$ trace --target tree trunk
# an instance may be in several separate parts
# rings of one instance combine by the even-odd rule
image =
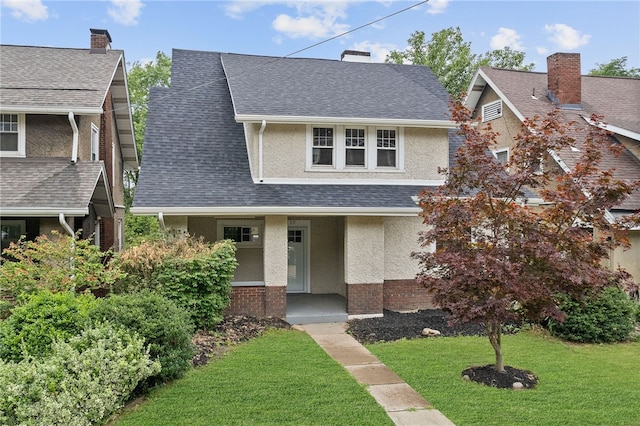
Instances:
[[[501,322],[497,321],[491,321],[486,324],[487,334],[490,342],[493,347],[495,354],[496,360],[494,368],[499,372],[503,372],[504,368],[502,352],[501,347]]]

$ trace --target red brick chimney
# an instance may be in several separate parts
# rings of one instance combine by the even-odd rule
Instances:
[[[106,53],[106,51],[112,49],[110,44],[112,40],[110,35],[108,31],[104,29],[90,29],[91,34],[90,45],[90,53]]]
[[[581,74],[580,53],[556,53],[547,57],[548,95],[550,99],[561,107],[570,108],[580,108],[581,100]]]

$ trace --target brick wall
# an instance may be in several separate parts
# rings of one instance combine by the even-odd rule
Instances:
[[[286,318],[286,286],[265,286],[265,315],[269,317]]]
[[[377,314],[383,314],[383,284],[347,284],[347,313],[350,315]]]
[[[384,282],[383,299],[383,303],[384,309],[401,312],[406,311],[411,311],[423,309],[433,309],[436,307],[432,300],[432,296],[424,286],[415,280],[389,280]]]
[[[225,314],[230,315],[244,315],[256,317],[265,317],[265,286],[251,286],[249,287],[232,287],[231,302],[228,308],[226,309]]]

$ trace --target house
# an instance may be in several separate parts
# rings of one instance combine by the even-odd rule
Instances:
[[[120,249],[123,244],[124,214],[124,195],[123,174],[125,170],[137,170],[138,165],[128,93],[124,55],[123,51],[110,49],[111,38],[107,30],[90,29],[90,47],[85,49],[0,45],[0,206],[3,249],[23,235],[31,239],[55,229],[71,234],[81,230],[84,238],[94,236],[96,244],[104,250],[111,248]]]
[[[602,165],[607,168],[615,168],[615,178],[634,180],[640,179],[640,79],[581,75],[580,55],[576,53],[555,53],[547,58],[547,73],[529,72],[482,67],[476,73],[467,92],[466,105],[482,123],[490,122],[493,130],[499,132],[498,145],[494,153],[499,161],[507,162],[514,143],[513,137],[518,133],[525,118],[532,118],[536,115],[543,117],[554,108],[560,107],[561,119],[576,122],[575,136],[577,145],[570,150],[549,153],[542,166],[560,168],[565,171],[571,170],[580,152],[581,140],[589,126],[595,125],[591,120],[592,113],[603,116],[604,125],[615,142],[623,145],[625,149],[618,158],[607,152],[603,153]],[[640,283],[640,228],[633,228],[629,235],[632,246],[629,250],[618,249],[609,256],[609,267],[616,270],[619,264],[632,274],[636,283]],[[640,191],[636,191],[623,203],[607,213],[611,220],[640,210]]]
[[[418,264],[410,255],[419,248],[417,238],[423,226],[414,197],[424,188],[443,184],[438,168],[449,166],[450,130],[456,125],[448,119],[448,95],[429,68],[423,66],[371,63],[367,52],[346,51],[340,60],[271,57],[201,51],[173,50],[171,88],[157,88],[151,91],[141,171],[132,208],[134,214],[157,215],[167,230],[202,237],[208,240],[232,239],[236,242],[238,266],[233,282],[230,314],[282,317],[294,322],[291,307],[306,296],[334,295],[342,304],[336,319],[382,315],[384,309],[403,310],[430,307],[431,298],[415,280]]]

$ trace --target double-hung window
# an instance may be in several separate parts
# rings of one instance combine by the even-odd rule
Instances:
[[[236,244],[237,247],[260,247],[262,244],[262,221],[252,220],[220,220],[217,227],[218,239],[226,239],[233,240]]]
[[[345,166],[358,166],[365,167],[366,151],[366,133],[364,128],[345,128]]]
[[[499,163],[503,166],[505,166],[509,161],[509,152],[508,148],[504,148],[506,149],[502,149],[494,151],[493,153],[498,162]]]
[[[330,127],[313,127],[313,154],[312,162],[314,166],[334,166],[334,129]]]
[[[377,151],[377,167],[391,167],[395,168],[397,164],[397,133],[395,129],[377,129],[377,137],[376,141]]]
[[[24,119],[24,115],[20,114],[8,114],[4,113],[0,115],[0,154],[4,156],[8,156],[23,157],[25,154],[25,140]]]

